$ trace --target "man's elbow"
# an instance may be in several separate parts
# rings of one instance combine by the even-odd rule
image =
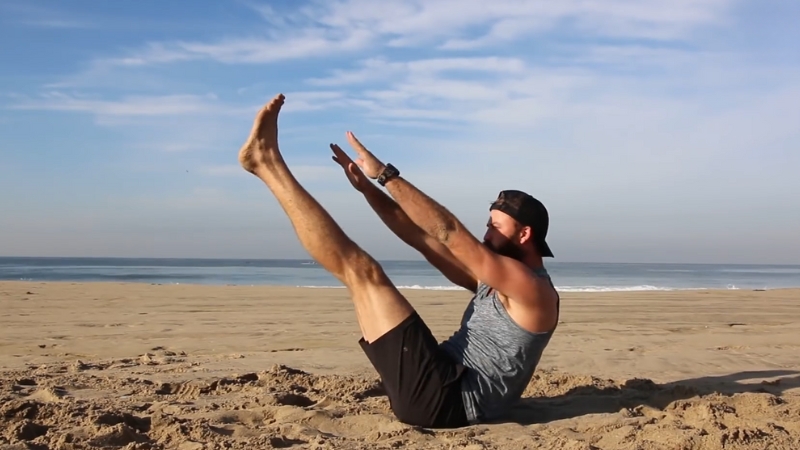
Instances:
[[[453,243],[454,239],[453,238],[458,234],[460,228],[456,220],[448,220],[437,225],[432,235],[438,242],[448,247]]]
[[[442,224],[434,237],[452,253],[462,260],[464,253],[472,253],[472,243],[474,239],[471,233],[459,222],[455,220],[449,223]]]

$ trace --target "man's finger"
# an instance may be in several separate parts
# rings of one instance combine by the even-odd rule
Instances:
[[[336,144],[330,144],[330,147],[338,159],[344,162],[352,162],[352,161],[348,155]]]
[[[365,153],[369,153],[365,146],[359,141],[351,131],[349,131],[346,133],[349,142],[354,149],[361,154]]]
[[[344,168],[346,163],[349,159],[348,160],[345,154],[343,159],[341,156],[343,155],[338,155],[334,154],[336,155],[332,155],[332,160],[340,165]]]

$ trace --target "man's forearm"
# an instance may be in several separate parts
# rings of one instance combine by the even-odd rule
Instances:
[[[398,203],[376,186],[370,185],[363,193],[367,201],[379,217],[387,226],[392,232],[408,245],[418,250],[424,241],[422,234],[424,231],[413,222],[398,204]]]
[[[404,179],[399,176],[390,180],[386,184],[386,188],[408,217],[419,227],[442,244],[448,245],[452,236],[457,232],[466,229],[451,212]]]

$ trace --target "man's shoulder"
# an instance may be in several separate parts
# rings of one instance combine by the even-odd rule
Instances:
[[[540,287],[545,286],[551,289],[556,290],[550,274],[545,268],[536,268],[526,266],[530,270],[517,274],[511,281],[531,286],[534,291],[539,289]],[[476,292],[479,292],[483,289],[490,289],[500,291],[497,287],[489,285],[489,284],[482,280],[476,280]]]
[[[550,275],[544,267],[530,268],[530,271],[526,275],[524,280],[519,281],[530,287],[528,294],[525,298],[513,298],[513,296],[505,296],[508,302],[516,304],[529,311],[552,311],[554,306],[560,301],[560,297]]]

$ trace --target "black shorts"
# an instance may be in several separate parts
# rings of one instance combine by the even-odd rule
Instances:
[[[414,312],[410,317],[372,343],[367,343],[363,338],[358,342],[380,376],[394,414],[402,423],[429,428],[455,428],[469,425],[461,395],[461,377],[466,368],[454,362],[440,347],[432,333],[418,314]]]

